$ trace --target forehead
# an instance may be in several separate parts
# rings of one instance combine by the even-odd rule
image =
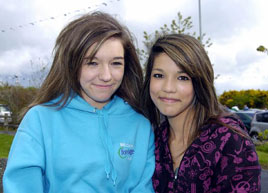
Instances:
[[[159,70],[161,69],[163,71],[168,71],[175,72],[175,73],[179,71],[183,71],[182,70],[166,53],[161,53],[157,55],[156,54],[153,64],[153,69],[151,70]]]
[[[93,56],[97,57],[110,56],[108,55],[112,56],[116,55],[119,56],[123,56],[124,54],[124,48],[122,42],[120,38],[111,37],[106,40],[101,44],[99,42],[95,42],[92,46],[90,46],[86,53],[85,57],[88,58],[92,58]]]

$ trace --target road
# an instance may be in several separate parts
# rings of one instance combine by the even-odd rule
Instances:
[[[261,175],[261,193],[268,193],[268,170],[262,170]]]

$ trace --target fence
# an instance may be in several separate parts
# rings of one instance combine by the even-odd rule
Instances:
[[[18,125],[19,124],[14,124],[14,120],[18,119],[17,118],[16,116],[11,116],[3,115],[5,116],[1,115],[0,116],[0,126],[3,126],[4,128],[4,130],[8,131],[9,129],[10,128],[14,130],[17,129]]]

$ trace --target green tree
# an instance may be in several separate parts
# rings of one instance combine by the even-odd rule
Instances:
[[[31,103],[36,94],[38,90],[37,88],[33,87],[29,87],[25,88],[19,85],[10,85],[7,83],[6,83],[1,86],[0,87],[0,104],[5,104],[9,106],[13,114],[13,122],[15,123],[19,123],[20,119],[19,114],[23,108],[24,108],[29,104]]]
[[[199,41],[201,37],[196,35],[196,32],[192,32],[193,24],[191,16],[184,18],[180,12],[177,13],[177,18],[172,20],[170,24],[169,25],[165,24],[157,30],[150,34],[145,31],[143,33],[144,40],[143,43],[145,47],[145,51],[144,49],[138,49],[140,60],[144,62],[148,57],[148,52],[150,49],[155,40],[159,37],[166,34],[176,33],[181,34],[187,34],[196,37]],[[209,47],[212,45],[211,40],[210,38],[205,38],[206,34],[204,33],[200,36],[202,36],[202,41],[204,48]]]
[[[268,49],[262,45],[260,45],[257,49],[257,51],[266,53],[267,55],[268,53]]]
[[[13,123],[18,124],[21,118],[20,114],[25,107],[32,102],[38,90],[46,76],[48,72],[49,68],[49,61],[42,60],[39,58],[36,62],[30,61],[30,66],[29,73],[20,75],[20,76],[16,75],[12,75],[6,76],[1,75],[0,80],[10,80],[8,81],[0,81],[0,104],[4,104],[8,105],[11,110],[13,114]],[[27,85],[29,87],[22,87],[23,83]]]
[[[238,106],[241,110],[246,104],[249,108],[261,108],[259,109],[267,108],[268,106],[268,91],[262,90],[255,90],[251,89],[249,90],[245,90],[237,91],[233,90],[229,91],[225,91],[222,95],[219,96],[219,100],[221,103],[221,104],[225,105],[230,108],[234,106]]]

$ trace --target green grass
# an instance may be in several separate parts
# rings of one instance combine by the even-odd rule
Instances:
[[[256,150],[259,158],[259,162],[262,167],[262,169],[268,169],[268,142],[264,143],[266,144],[258,145],[256,146]]]
[[[259,162],[262,168],[262,169],[266,169],[267,171],[268,167],[268,153],[262,152],[261,151],[257,151],[257,153],[259,158]]]
[[[259,151],[263,152],[268,153],[268,142],[266,143],[261,145],[257,145],[256,148],[257,151]]]
[[[0,158],[7,158],[9,153],[10,147],[13,140],[13,137],[15,137],[10,135],[4,134],[0,134]]]

